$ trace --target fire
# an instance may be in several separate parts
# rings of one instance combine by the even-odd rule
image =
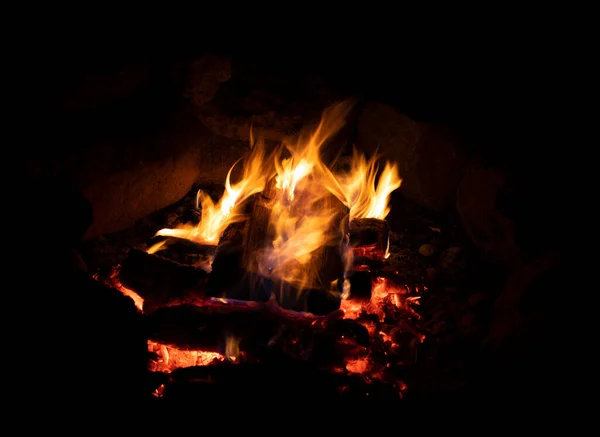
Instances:
[[[178,368],[197,366],[206,366],[218,361],[224,361],[225,357],[221,354],[215,352],[182,350],[171,347],[152,341],[148,341],[148,351],[156,357],[150,361],[150,371],[159,371],[169,373]]]
[[[319,286],[318,257],[324,247],[340,243],[342,236],[335,229],[341,218],[338,210],[332,208],[328,200],[341,195],[340,187],[334,175],[321,159],[321,147],[329,137],[337,132],[343,125],[343,120],[350,107],[343,105],[338,105],[326,110],[317,129],[307,138],[302,136],[295,144],[285,143],[275,156],[274,165],[276,171],[275,182],[275,198],[271,205],[270,228],[273,233],[273,243],[259,254],[259,269],[263,275],[282,280],[286,284],[293,285],[298,293],[307,288]],[[284,151],[289,157],[281,158]]]
[[[326,250],[333,249],[340,258],[346,271],[352,269],[352,250],[348,243],[348,226],[352,220],[362,218],[384,219],[389,214],[389,195],[401,185],[397,164],[386,162],[380,174],[377,155],[369,158],[354,149],[348,168],[333,172],[322,158],[322,148],[326,141],[340,130],[351,107],[347,102],[327,108],[317,128],[311,134],[302,136],[296,141],[287,140],[271,154],[267,155],[263,142],[257,142],[244,162],[241,177],[237,183],[231,183],[232,173],[239,161],[232,166],[226,177],[224,194],[217,203],[201,189],[197,192],[196,206],[201,208],[201,221],[196,225],[185,224],[173,229],[166,228],[158,231],[156,235],[186,239],[202,244],[217,245],[222,234],[228,225],[244,218],[241,206],[252,195],[270,188],[274,191],[267,196],[270,208],[269,225],[270,243],[256,254],[259,273],[265,277],[276,279],[299,295],[304,289],[315,288],[331,290],[338,279],[329,283],[321,276],[321,258]],[[168,372],[176,368],[211,364],[216,360],[237,362],[241,359],[239,340],[232,336],[226,336],[224,354],[212,352],[180,350],[150,341],[147,347],[157,357],[152,364],[155,370]],[[364,311],[377,315],[382,322],[385,315],[382,306],[391,304],[401,308],[403,290],[393,286],[383,279],[378,279],[373,285],[371,302],[357,304],[343,299],[341,305],[346,318],[356,318]],[[144,300],[134,292],[121,285],[118,280],[112,284],[124,294],[130,296],[141,312]],[[366,372],[371,366],[366,358],[347,363],[347,371]],[[154,253],[165,248],[169,241],[163,241],[148,249],[148,253]],[[343,295],[348,295],[349,281],[343,281]],[[373,329],[371,335],[378,335]]]
[[[231,174],[238,161],[230,169],[225,180],[225,192],[216,205],[209,195],[199,189],[196,202],[202,211],[200,223],[195,226],[185,224],[173,229],[166,228],[158,231],[156,235],[183,238],[205,244],[216,245],[222,232],[230,224],[242,218],[239,208],[243,201],[252,195],[263,191],[275,168],[275,186],[278,196],[272,221],[277,233],[286,243],[280,241],[276,253],[284,253],[298,250],[297,240],[308,234],[305,245],[311,247],[302,251],[301,259],[305,260],[307,254],[330,242],[325,234],[334,215],[322,208],[321,201],[328,192],[338,198],[349,210],[349,219],[362,218],[373,218],[384,219],[390,211],[388,204],[390,194],[400,186],[402,181],[398,175],[398,166],[387,161],[379,176],[378,157],[374,156],[369,159],[355,149],[348,169],[333,173],[321,159],[321,148],[329,138],[340,130],[351,107],[349,103],[343,102],[329,108],[324,112],[320,123],[312,134],[299,140],[295,145],[283,144],[274,157],[267,156],[263,142],[257,141],[243,167],[243,173],[239,182],[231,184]],[[150,254],[164,248],[166,244],[162,242],[148,249]],[[293,204],[299,205],[303,202],[302,211],[291,212]],[[282,159],[281,154],[285,151],[291,156]],[[293,228],[294,238],[289,237]],[[281,210],[288,208],[287,214]]]
[[[215,204],[210,196],[201,190],[197,192],[196,206],[201,208],[201,219],[197,227],[185,224],[175,229],[164,228],[157,232],[156,236],[168,236],[182,238],[205,244],[216,245],[223,230],[230,224],[243,218],[239,208],[243,201],[252,195],[263,191],[266,183],[271,173],[267,164],[265,148],[263,142],[259,142],[252,148],[249,156],[243,167],[243,173],[240,181],[234,184],[231,183],[231,173],[239,161],[234,164],[227,174],[225,182],[225,192],[219,201]],[[155,252],[164,246],[154,246],[149,249],[149,253]]]
[[[124,286],[119,279],[119,266],[113,268],[109,276],[105,282],[109,286],[119,291],[124,295],[132,299],[138,311],[143,312],[144,299],[140,296],[134,291]],[[97,274],[95,274],[94,279],[98,280],[99,278]]]
[[[357,302],[345,299],[342,300],[341,307],[345,314],[346,318],[354,319],[358,318],[363,311],[368,313],[378,315],[380,322],[384,322],[385,314],[383,307],[388,304],[400,308],[409,303],[418,303],[418,299],[413,296],[405,299],[402,297],[408,292],[405,288],[391,283],[386,278],[378,277],[373,282],[372,286],[371,299],[366,302]]]
[[[344,196],[345,203],[350,208],[350,221],[357,218],[376,218],[382,220],[386,218],[390,210],[388,205],[390,194],[400,186],[402,181],[398,175],[398,166],[387,161],[376,185],[378,170],[378,163],[377,156],[367,159],[365,155],[359,153],[354,149],[352,158],[347,172],[338,174],[337,178]]]

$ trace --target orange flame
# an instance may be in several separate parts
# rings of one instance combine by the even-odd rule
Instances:
[[[265,249],[259,256],[259,264],[262,274],[280,279],[295,286],[299,292],[308,287],[314,286],[318,278],[315,262],[315,254],[328,245],[340,244],[342,236],[336,230],[336,216],[340,222],[339,211],[330,206],[326,199],[332,193],[337,197],[341,197],[341,190],[334,175],[322,160],[320,155],[322,144],[343,126],[344,118],[350,108],[348,104],[338,104],[325,111],[320,123],[314,132],[306,138],[301,137],[295,145],[284,144],[291,157],[282,159],[280,154],[275,156],[276,181],[276,197],[271,206],[270,225],[274,235],[272,246]]]
[[[156,236],[168,236],[182,238],[205,244],[217,244],[220,236],[224,229],[230,224],[241,219],[239,208],[243,201],[252,195],[263,191],[270,174],[270,170],[265,159],[265,148],[263,142],[258,142],[253,148],[243,168],[243,173],[240,181],[234,184],[231,183],[231,173],[239,161],[234,164],[227,174],[224,193],[220,200],[215,204],[210,196],[200,189],[197,194],[197,207],[201,207],[201,219],[198,225],[194,226],[186,224],[174,229],[165,228],[158,231]],[[148,249],[150,253],[160,250],[163,246],[156,245]]]
[[[292,285],[299,291],[314,286],[318,282],[317,255],[327,246],[339,245],[346,265],[351,266],[351,255],[348,247],[343,248],[345,230],[338,225],[346,219],[340,216],[340,209],[331,206],[332,195],[346,207],[349,221],[355,218],[373,218],[384,219],[389,212],[389,195],[401,185],[397,165],[387,162],[382,172],[378,176],[377,156],[370,159],[354,150],[348,170],[335,173],[331,171],[321,158],[321,150],[326,141],[340,130],[351,107],[350,102],[341,102],[325,110],[319,124],[312,133],[305,133],[292,145],[289,140],[283,143],[273,156],[266,157],[264,144],[260,142],[254,147],[244,167],[242,178],[234,185],[230,181],[233,168],[229,171],[225,183],[225,193],[216,205],[206,193],[198,191],[198,201],[202,209],[201,222],[196,226],[185,225],[172,229],[161,229],[156,235],[183,238],[206,244],[217,244],[223,230],[231,223],[241,218],[239,205],[252,194],[263,191],[270,176],[275,175],[275,198],[271,200],[270,227],[273,237],[272,244],[257,254],[259,269],[264,276],[275,278]],[[166,247],[166,243],[159,243],[147,250],[153,253]],[[288,157],[281,157],[285,151]]]
[[[374,218],[384,220],[390,211],[388,204],[390,194],[400,186],[402,181],[398,175],[398,166],[387,161],[376,186],[375,182],[378,174],[378,157],[374,156],[368,160],[365,155],[359,153],[355,148],[349,168],[346,172],[337,175],[346,205],[350,208],[350,220],[357,218]]]

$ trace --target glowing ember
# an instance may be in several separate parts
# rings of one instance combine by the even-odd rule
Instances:
[[[144,299],[140,296],[134,291],[124,286],[119,279],[119,266],[113,268],[110,275],[105,281],[106,285],[107,285],[119,291],[124,295],[132,299],[137,309],[141,312],[143,312]],[[98,274],[94,275],[94,279],[98,280]]]
[[[154,354],[156,358],[152,359],[149,366],[151,371],[159,371],[169,373],[178,368],[197,366],[207,366],[219,361],[224,361],[225,357],[219,353],[202,351],[186,351],[163,345],[149,340],[148,345],[148,351]]]

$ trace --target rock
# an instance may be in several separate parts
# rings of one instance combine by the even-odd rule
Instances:
[[[445,278],[452,280],[458,280],[464,278],[466,274],[467,262],[466,254],[463,248],[459,247],[452,247],[445,250],[440,257],[440,267]]]
[[[429,257],[435,254],[437,249],[434,245],[429,244],[425,244],[420,246],[419,250],[418,250],[420,254],[424,256]]]
[[[85,262],[79,253],[79,252],[74,249],[70,249],[67,253],[68,262],[67,260],[68,265],[78,270],[85,272],[87,272],[87,266]]]
[[[562,255],[558,252],[549,252],[543,256],[510,274],[506,280],[502,292],[493,305],[490,327],[490,340],[499,345],[511,337],[517,338],[519,333],[530,323],[536,323],[535,317],[530,320],[524,309],[528,307],[544,307],[547,300],[554,301],[560,301],[560,297],[555,294],[560,292],[561,288],[558,283],[547,284],[553,288],[541,291],[539,296],[534,297],[538,300],[532,305],[526,305],[527,293],[531,293],[539,280],[545,276],[552,276],[562,260]],[[568,282],[561,285],[568,288]],[[562,282],[566,278],[559,277]],[[553,291],[553,296],[547,293]],[[542,329],[540,324],[536,329]],[[573,271],[573,276],[577,273]]]
[[[426,269],[426,273],[427,281],[430,283],[432,283],[436,281],[439,276],[439,273],[437,269],[432,267]]]
[[[85,77],[77,81],[71,86],[63,91],[63,95],[59,102],[62,109],[70,111],[77,111],[89,109],[109,103],[131,95],[136,92],[145,87],[150,83],[151,69],[147,63],[141,62],[126,65],[109,72],[93,74]]]
[[[463,316],[460,320],[459,325],[460,329],[464,331],[468,331],[471,326],[475,323],[476,317],[474,312],[469,312]]]
[[[198,108],[202,107],[213,99],[217,93],[220,84],[227,81],[231,78],[231,60],[227,57],[219,56],[210,54],[202,57],[192,62],[190,66],[190,70],[187,81],[186,94]]]
[[[472,295],[468,298],[468,302],[471,307],[477,307],[479,306],[488,300],[488,294],[487,294],[483,292],[479,292]]]
[[[520,264],[521,260],[521,255],[516,238],[516,223],[498,207],[506,181],[506,175],[500,170],[485,166],[480,159],[474,158],[468,164],[458,187],[456,205],[466,232],[470,239],[487,255],[511,268]]]
[[[302,129],[318,123],[324,109],[336,101],[327,84],[314,78],[279,75],[273,75],[267,71],[262,71],[260,67],[244,65],[241,61],[234,65],[233,80],[221,85],[216,94],[210,101],[196,104],[200,121],[215,133],[229,138],[248,142],[252,138],[262,138],[268,141],[280,142],[289,135],[296,133]]]
[[[381,153],[382,157],[398,163],[400,176],[403,181],[399,191],[407,198],[421,205],[440,211],[446,208],[454,201],[456,188],[460,180],[466,159],[461,150],[462,143],[458,136],[448,128],[439,124],[417,122],[398,112],[392,107],[374,102],[366,103],[358,123],[358,144],[360,149],[366,153]]]
[[[251,115],[232,115],[225,110],[217,101],[210,104],[203,106],[198,116],[200,121],[213,132],[228,138],[248,142],[250,141],[252,132],[252,138],[261,138],[268,141],[281,142],[286,136],[288,132],[299,128],[302,124],[287,117],[283,116],[279,117],[273,112],[263,114]]]
[[[435,336],[439,336],[444,333],[448,331],[448,324],[444,321],[440,321],[436,323],[435,323],[431,330],[431,334]]]
[[[118,231],[133,226],[137,220],[176,202],[185,196],[195,183],[223,183],[228,171],[235,162],[250,151],[247,144],[218,136],[206,129],[197,119],[189,106],[184,106],[146,126],[136,126],[125,132],[107,129],[111,134],[98,139],[81,132],[81,145],[68,151],[66,155],[51,157],[32,153],[30,159],[37,159],[54,173],[59,174],[81,192],[91,205],[93,212],[93,221],[91,225],[85,224],[83,231],[76,231],[86,239],[103,234]],[[40,184],[35,177],[33,184]]]

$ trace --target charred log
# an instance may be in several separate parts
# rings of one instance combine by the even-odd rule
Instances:
[[[257,392],[266,398],[277,399],[280,403],[289,401],[297,403],[299,399],[316,399],[320,402],[327,403],[341,399],[362,401],[369,400],[380,400],[397,401],[399,397],[398,391],[392,385],[371,381],[367,384],[361,376],[344,372],[318,369],[309,362],[302,362],[279,357],[266,363],[243,363],[239,364],[223,363],[214,366],[190,367],[176,370],[170,374],[170,381],[166,384],[162,400],[169,402],[189,404],[199,402],[204,406],[207,398],[221,406],[219,401],[230,402],[232,398],[237,402],[255,402]]]
[[[275,178],[271,178],[267,183],[262,193],[255,195],[253,203],[248,207],[249,213],[249,224],[248,231],[243,242],[244,246],[242,263],[244,267],[250,272],[257,273],[260,271],[257,255],[261,250],[271,245],[273,240],[273,236],[269,229],[269,223],[271,212],[271,202],[275,199],[276,193],[275,182]]]
[[[122,263],[119,273],[119,278],[122,284],[131,289],[144,298],[152,297],[156,299],[171,299],[182,296],[190,292],[203,292],[209,274],[202,269],[184,265],[178,263],[155,254],[149,254],[138,249],[131,249]]]
[[[303,359],[309,358],[331,364],[349,356],[360,356],[367,352],[369,337],[367,330],[362,325],[350,320],[341,320],[335,317],[319,317],[283,310],[273,303],[262,304],[257,302],[223,301],[219,299],[209,299],[203,306],[188,305],[160,308],[148,316],[150,340],[180,349],[209,351],[221,353],[226,353],[226,342],[231,341],[235,342],[241,352],[257,359],[263,359],[273,350],[278,350]]]
[[[332,313],[340,308],[340,294],[326,290],[318,289],[300,289],[289,283],[276,279],[272,279],[253,272],[245,272],[243,279],[227,290],[226,298],[240,300],[260,302],[267,302],[272,296],[283,309],[299,312],[305,312],[317,315],[327,315]]]
[[[342,245],[345,233],[348,228],[348,208],[332,194],[325,195],[316,203],[304,198],[301,191],[290,208],[297,217],[302,217],[312,214],[310,210],[303,211],[307,204],[311,208],[327,210],[333,217],[331,221],[331,228],[326,231],[327,236],[331,236],[329,244],[314,252],[311,261],[308,284],[310,288],[327,290],[331,288],[331,283],[342,278],[344,271],[343,252]],[[275,236],[271,221],[271,203],[279,194],[275,187],[275,179],[271,179],[262,194],[254,204],[250,218],[249,229],[245,242],[243,262],[249,272],[264,274],[268,268],[260,263],[261,259],[259,254],[272,246]]]
[[[217,248],[216,245],[201,244],[196,242],[185,239],[173,237],[161,240],[165,243],[156,253],[162,257],[166,258],[184,265],[188,265],[198,267],[204,267],[210,265]]]
[[[245,271],[243,263],[244,247],[244,243],[248,230],[248,221],[242,221],[233,223],[226,228],[220,238],[214,257],[211,274],[207,284],[207,292],[210,296],[219,297],[223,297],[228,296],[228,291],[237,286],[244,277]]]
[[[367,218],[363,219],[354,219],[350,224],[349,232],[350,236],[350,241],[355,257],[355,261],[359,261],[363,258],[380,261],[384,259],[388,248],[390,230],[388,224],[385,220],[381,220],[372,218]]]

